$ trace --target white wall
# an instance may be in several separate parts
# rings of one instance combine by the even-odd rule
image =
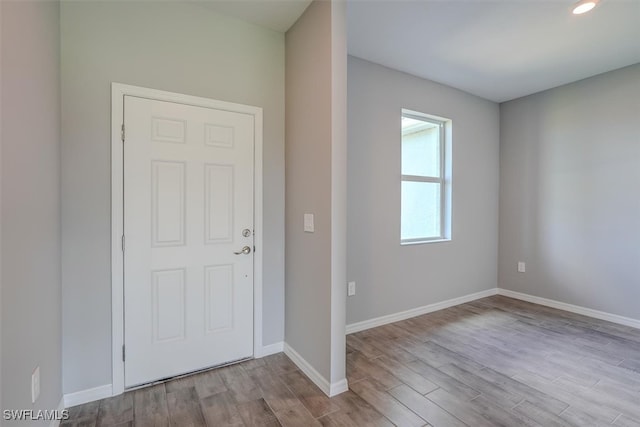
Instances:
[[[122,2],[106,1],[86,2],[64,1],[61,7],[63,126],[62,175],[63,230],[64,364],[64,392],[69,393],[111,383],[110,184],[110,83],[117,82],[258,106],[264,109],[264,285],[263,345],[282,342],[284,334],[284,35],[241,21],[219,15],[197,2]]]
[[[346,200],[343,187],[346,168],[345,95],[344,85],[345,75],[346,40],[344,36],[344,4],[315,0],[286,34],[286,301],[286,343],[292,348],[328,383],[345,379],[344,311],[344,289],[346,278],[344,263]],[[303,232],[303,217],[305,213],[313,214],[315,219],[315,233]]]
[[[348,280],[357,282],[357,294],[347,299],[347,324],[358,322],[497,287],[499,163],[499,109],[497,104],[455,89],[349,56],[348,78]],[[453,120],[452,240],[448,242],[400,246],[400,120],[402,107]]]
[[[640,99],[640,65],[633,65],[558,88],[501,104],[501,172],[499,286],[504,288],[640,320],[640,243]],[[526,273],[517,273],[517,261],[526,261]]]
[[[1,251],[2,255],[1,342],[2,352],[1,369],[2,409],[57,409],[62,397],[60,241],[60,79],[59,6],[57,2],[21,2],[1,1],[0,5],[1,15],[1,96],[0,100],[2,153],[1,166]],[[41,369],[41,394],[35,405],[31,403],[31,374],[37,365]],[[3,425],[27,425],[21,421],[9,422],[3,421]],[[28,425],[48,425],[49,421],[37,421]]]

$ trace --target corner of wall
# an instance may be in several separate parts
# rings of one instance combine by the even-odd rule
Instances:
[[[331,248],[331,351],[331,379],[333,390],[341,390],[341,386],[333,387],[334,381],[346,385],[346,342],[345,338],[346,320],[347,251],[347,57],[346,14],[346,2],[341,0],[332,2],[331,19],[331,46],[332,77],[331,124],[332,130],[331,153],[331,225],[332,229]]]
[[[321,374],[302,356],[292,347],[286,343],[284,345],[284,352],[305,375],[324,393],[329,397],[332,397],[342,393],[348,390],[348,383],[346,377],[332,382]]]

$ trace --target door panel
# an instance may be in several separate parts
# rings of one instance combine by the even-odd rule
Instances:
[[[125,348],[125,388],[253,356],[253,252],[234,254],[246,246],[253,250],[253,181],[254,119],[251,115],[134,97],[124,96],[126,140],[124,146],[124,225],[126,244],[124,263]]]
[[[205,164],[205,221],[206,235],[205,239],[207,244],[214,244],[228,242],[232,240],[234,208],[233,202],[234,180],[234,169],[232,165],[217,165]]]
[[[152,203],[151,219],[152,223],[152,247],[171,246],[181,246],[185,244],[185,196],[185,177],[186,167],[185,162],[152,161],[151,195]]]

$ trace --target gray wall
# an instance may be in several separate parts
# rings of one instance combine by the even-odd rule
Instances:
[[[3,46],[2,27],[1,25],[2,21],[2,4],[0,4],[0,410],[4,409],[1,384],[3,384],[2,377],[3,366],[2,339],[3,316],[2,303],[2,291],[3,287],[2,272],[2,194],[2,152],[3,142],[2,135],[3,135],[2,128],[3,119],[2,108],[2,99],[3,93],[2,89],[3,51],[2,44]]]
[[[284,334],[284,35],[231,18],[224,17],[197,3],[177,2],[65,2],[61,5],[63,126],[62,165],[63,242],[64,352],[64,392],[69,393],[111,383],[110,182],[110,83],[117,82],[258,106],[264,108],[264,326],[263,345],[283,341]]]
[[[629,317],[640,320],[640,268],[640,198],[638,194],[640,186],[640,65],[634,65],[544,92],[501,104],[501,176],[499,286],[503,288]],[[517,273],[517,261],[526,261],[526,273]]]
[[[346,166],[346,39],[345,4],[341,2],[314,1],[286,35],[286,315],[286,342],[319,372],[330,384],[345,379],[345,345],[344,328],[346,269],[345,263],[346,231],[346,195],[345,186]],[[303,232],[303,217],[305,213],[315,214],[315,233]]]
[[[331,6],[330,2],[314,1],[306,10],[300,18],[286,34],[286,143],[285,147],[286,179],[286,275],[285,334],[286,342],[311,364],[326,380],[330,378],[331,261],[331,143],[332,139],[331,116]],[[303,216],[307,212],[315,215],[315,233],[303,233]]]
[[[497,104],[449,87],[380,66],[351,56],[348,65],[348,279],[357,283],[357,295],[347,298],[347,325],[496,287],[497,283],[499,164],[499,108]],[[401,107],[453,119],[452,241],[448,242],[400,246],[400,121]]]
[[[346,320],[347,236],[347,94],[347,70],[348,66],[347,43],[346,1],[334,0],[332,4],[331,17],[332,45],[331,49],[332,97],[331,112],[332,122],[331,189],[332,195],[331,206],[332,240],[331,255],[332,259],[331,290],[331,384],[346,379],[346,338],[345,334]]]
[[[1,201],[2,303],[1,360],[3,409],[57,409],[62,397],[60,241],[60,127],[59,6],[57,2],[17,2],[1,1],[1,98],[2,126]],[[33,406],[31,402],[31,375],[36,366],[41,366],[41,395]],[[25,422],[6,422],[2,425],[25,425]],[[49,425],[45,420],[29,425]]]

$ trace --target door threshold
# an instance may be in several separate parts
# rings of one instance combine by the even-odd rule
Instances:
[[[202,369],[157,380],[151,382],[133,386],[131,387],[125,387],[124,392],[128,392],[161,384],[195,375],[214,370],[232,365],[238,364],[246,361],[254,359],[254,356],[239,359],[221,364],[208,367]]]

